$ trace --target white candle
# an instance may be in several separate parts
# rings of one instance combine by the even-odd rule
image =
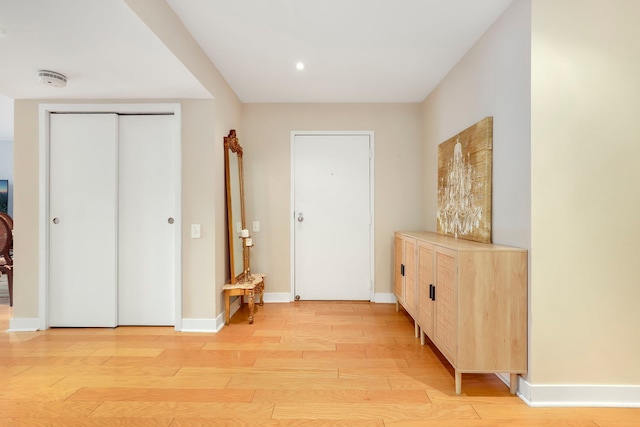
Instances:
[[[245,238],[249,237],[249,230],[247,229],[242,229],[241,232],[241,237]]]
[[[245,239],[246,245],[247,247],[251,247],[253,245],[252,240],[252,238],[247,238]]]

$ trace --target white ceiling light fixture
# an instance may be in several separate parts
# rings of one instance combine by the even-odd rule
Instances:
[[[67,77],[57,72],[46,70],[39,70],[38,73],[39,82],[47,86],[51,86],[59,88],[65,87],[67,83]]]
[[[303,70],[305,67],[304,63],[302,62],[297,62],[296,64],[296,68],[299,70]]]

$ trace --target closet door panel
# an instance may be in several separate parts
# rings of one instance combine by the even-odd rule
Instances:
[[[175,229],[179,225],[171,221],[175,217],[174,128],[174,115],[135,115],[120,117],[119,138],[119,222],[118,324],[123,325],[175,325]]]
[[[116,114],[52,114],[50,118],[49,237],[49,326],[98,327],[112,327],[116,325],[116,280],[117,166],[117,133],[118,119]]]

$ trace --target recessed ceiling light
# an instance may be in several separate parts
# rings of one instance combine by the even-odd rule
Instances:
[[[297,62],[296,64],[296,68],[299,70],[303,70],[305,67],[304,63],[300,62]]]

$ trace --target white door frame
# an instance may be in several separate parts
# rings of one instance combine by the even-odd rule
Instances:
[[[370,204],[369,209],[371,217],[370,222],[370,275],[371,279],[370,294],[370,301],[375,301],[375,274],[374,261],[375,257],[374,222],[374,131],[291,131],[290,149],[291,153],[290,167],[291,171],[290,207],[290,301],[295,301],[295,224],[296,226],[294,193],[295,185],[295,138],[298,136],[313,135],[334,136],[349,135],[365,135],[369,137],[370,143],[369,174],[369,200]]]
[[[181,330],[182,308],[182,260],[181,256],[182,234],[181,198],[181,107],[178,103],[151,103],[147,104],[39,104],[39,246],[39,330],[49,329],[48,319],[49,293],[49,181],[50,127],[49,119],[51,113],[105,113],[128,114],[173,114],[175,122],[174,148],[175,156],[175,201],[176,205],[175,214],[175,246],[176,250],[175,267],[175,330]]]

